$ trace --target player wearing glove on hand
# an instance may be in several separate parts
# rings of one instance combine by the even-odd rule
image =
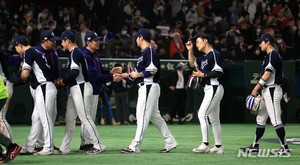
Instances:
[[[200,123],[202,134],[202,142],[198,148],[194,148],[193,151],[195,153],[215,153],[222,154],[224,151],[222,144],[222,135],[220,121],[219,117],[220,109],[220,102],[224,94],[224,90],[218,79],[223,73],[221,57],[220,53],[214,49],[212,47],[210,43],[210,36],[204,33],[198,34],[186,43],[186,47],[188,51],[188,58],[190,66],[196,66],[196,71],[194,71],[192,75],[198,77],[203,78],[201,83],[204,87],[204,97],[198,112],[198,116]],[[212,149],[209,146],[208,132],[209,128],[209,121],[211,124],[214,137],[215,145]],[[197,59],[194,55],[193,48],[194,44],[198,50],[205,54]]]
[[[260,38],[255,41],[259,43],[259,46],[262,51],[267,53],[263,62],[262,69],[261,78],[258,83],[254,88],[251,93],[252,96],[256,97],[259,93],[261,91],[264,102],[259,103],[264,105],[258,110],[258,114],[256,118],[257,125],[255,138],[253,143],[249,147],[241,148],[244,152],[259,152],[259,143],[265,131],[265,127],[268,117],[270,117],[270,120],[276,131],[281,147],[276,153],[281,155],[286,154],[290,154],[287,143],[285,137],[285,130],[281,120],[281,101],[283,94],[282,89],[280,86],[282,82],[282,62],[280,54],[276,51],[274,47],[275,41],[273,37],[269,34],[265,33]]]

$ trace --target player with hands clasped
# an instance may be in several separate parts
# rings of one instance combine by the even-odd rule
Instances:
[[[220,110],[220,102],[224,94],[224,90],[218,79],[223,73],[221,57],[220,53],[214,49],[212,47],[210,43],[210,36],[204,33],[199,33],[186,43],[186,47],[188,50],[188,58],[190,66],[195,66],[196,68],[192,75],[198,77],[203,78],[201,83],[204,87],[204,97],[198,112],[198,116],[200,123],[202,134],[202,142],[199,147],[193,149],[193,153],[216,153],[221,154],[225,152],[222,145],[222,134],[219,116]],[[212,148],[209,147],[209,141],[208,137],[209,133],[209,121],[211,124],[214,137],[215,141],[215,146]],[[198,58],[194,56],[193,48],[194,44],[198,50],[206,54]]]
[[[56,85],[59,86],[68,85],[70,93],[68,97],[66,111],[66,123],[65,132],[60,149],[63,154],[68,154],[70,151],[70,146],[72,138],[75,128],[76,120],[77,116],[78,116],[86,132],[90,135],[91,141],[93,145],[93,150],[88,151],[89,154],[94,154],[102,152],[106,149],[99,137],[97,129],[94,122],[89,114],[91,110],[91,98],[93,91],[92,85],[90,84],[88,72],[87,63],[82,52],[75,43],[75,34],[71,31],[64,31],[61,36],[61,44],[65,50],[69,51],[69,59],[67,67],[69,69],[66,74],[62,79],[56,81]]]
[[[98,36],[96,32],[91,31],[87,31],[89,32],[86,32],[85,37],[86,46],[81,49],[87,62],[88,72],[90,82],[93,88],[93,93],[91,97],[90,98],[91,108],[89,112],[90,118],[91,116],[92,121],[95,121],[97,111],[99,94],[101,90],[105,90],[102,87],[104,83],[111,82],[109,81],[118,82],[122,80],[122,78],[120,74],[122,71],[122,67],[115,67],[113,68],[109,71],[104,70],[100,61],[99,55],[98,54],[96,50],[100,49],[99,48],[100,42],[100,36]],[[82,140],[80,148],[81,151],[85,151],[92,152],[94,151],[91,142],[90,136],[88,132],[84,131],[84,125],[81,125],[81,134]],[[102,143],[103,147],[105,146]]]
[[[141,55],[138,60],[136,70],[130,73],[130,77],[138,84],[138,98],[136,108],[137,127],[135,136],[130,145],[126,148],[121,150],[122,153],[135,153],[140,152],[140,148],[142,141],[144,138],[145,133],[150,121],[159,130],[163,137],[165,142],[165,147],[159,151],[165,153],[169,152],[177,147],[177,142],[171,133],[166,123],[162,117],[160,113],[158,104],[160,93],[159,77],[160,71],[160,61],[159,57],[154,48],[152,48],[150,41],[151,35],[150,31],[142,27],[138,32],[133,35],[136,40],[137,46],[141,48]],[[126,73],[121,76],[125,77],[129,75]]]
[[[35,154],[38,155],[48,155],[53,153],[54,146],[53,145],[53,123],[52,116],[54,108],[54,104],[57,92],[55,85],[52,81],[52,77],[51,68],[49,64],[45,55],[40,52],[35,48],[31,47],[26,37],[22,35],[14,37],[14,46],[19,55],[24,58],[21,74],[20,76],[23,81],[30,81],[30,89],[34,102],[34,108],[32,114],[32,123],[30,132],[27,138],[26,143],[22,152],[25,153],[33,153],[34,151],[35,144],[39,136],[41,131],[43,132],[43,138],[44,142],[43,149]],[[42,131],[40,128],[42,125]]]
[[[281,101],[283,94],[282,89],[280,85],[282,81],[282,60],[280,54],[276,51],[274,47],[275,41],[273,37],[269,34],[265,33],[260,38],[255,41],[259,43],[259,46],[262,51],[267,53],[263,62],[262,69],[261,78],[258,83],[254,88],[251,93],[252,96],[256,97],[261,90],[263,101],[261,101],[260,105],[256,119],[257,125],[256,130],[256,134],[253,143],[249,147],[241,148],[244,152],[259,152],[259,143],[265,131],[265,127],[268,117],[270,117],[270,120],[276,131],[281,147],[277,152],[277,154],[290,154],[287,143],[285,137],[285,130],[281,120]]]

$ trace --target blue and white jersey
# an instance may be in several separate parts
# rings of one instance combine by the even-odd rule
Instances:
[[[213,50],[206,54],[198,58],[197,57],[196,63],[200,71],[201,71],[205,74],[209,73],[210,72],[215,71],[223,73],[223,66],[221,58],[221,55],[217,50],[213,49]],[[201,84],[204,86],[207,85],[219,85],[220,83],[218,79],[218,77],[214,78],[204,77],[202,80]]]
[[[263,75],[265,71],[269,71],[273,73],[272,74],[270,78],[268,80],[265,85],[268,86],[274,85],[277,84],[277,85],[281,84],[282,78],[282,62],[280,54],[275,50],[273,50],[268,54],[266,55],[262,65],[262,69],[261,76]]]
[[[142,78],[137,78],[135,81],[138,83],[144,82],[146,83],[150,83],[154,82],[155,83],[159,83],[160,67],[160,60],[159,56],[156,51],[156,50],[149,46],[142,50],[141,55],[138,59],[136,68],[138,72],[143,72],[145,76],[146,75],[149,75],[149,72],[156,72],[156,74],[150,76],[146,76]],[[146,74],[144,73],[148,72],[148,74]]]
[[[58,57],[57,51],[55,49],[47,50],[45,50],[39,43],[39,45],[35,47],[39,52],[47,58],[47,61],[50,67],[52,75],[53,80],[54,80],[60,77],[61,73],[60,71],[60,67]]]
[[[24,59],[23,63],[22,70],[26,70],[25,69],[32,71],[30,73],[32,78],[31,83],[31,87],[34,89],[41,84],[43,84],[47,82],[48,81],[52,81],[52,75],[50,69],[50,67],[45,56],[41,55],[35,48],[28,48],[24,53]]]
[[[87,63],[81,50],[77,47],[76,47],[70,51],[69,60],[67,65],[68,71],[66,74],[63,79],[63,82],[70,87],[74,86],[75,85],[81,84],[85,82],[89,82],[88,72]]]

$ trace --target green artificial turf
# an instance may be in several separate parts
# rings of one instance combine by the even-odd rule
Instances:
[[[290,157],[238,157],[238,148],[249,146],[253,140],[256,124],[222,124],[223,145],[225,150],[224,155],[208,154],[198,154],[192,153],[192,149],[199,146],[201,139],[201,134],[199,124],[169,125],[170,130],[175,137],[179,144],[177,148],[169,153],[163,154],[158,151],[165,145],[161,135],[153,125],[149,125],[142,145],[141,152],[136,154],[121,154],[120,149],[127,147],[133,138],[135,133],[136,125],[126,126],[97,126],[101,138],[106,146],[106,152],[95,155],[90,155],[78,152],[80,143],[79,126],[77,126],[73,137],[71,148],[72,153],[67,155],[31,156],[19,155],[9,164],[29,164],[27,165],[51,164],[94,165],[92,164],[103,165],[109,164],[114,165],[142,165],[146,164],[153,165],[166,165],[170,164],[183,165],[205,164],[222,165],[226,164],[231,165],[249,164],[266,165],[273,165],[277,164],[284,165],[290,164],[293,165],[300,164],[300,145],[290,144],[290,148],[292,149],[292,153]],[[280,146],[274,129],[270,124],[266,128],[265,134],[260,144],[261,149],[278,149]],[[13,125],[13,130],[15,142],[23,146],[29,133],[30,126]],[[290,124],[285,127],[287,138],[300,137],[300,124]],[[64,131],[65,126],[54,126],[55,145],[60,146]],[[213,137],[210,129],[210,145],[213,146]]]

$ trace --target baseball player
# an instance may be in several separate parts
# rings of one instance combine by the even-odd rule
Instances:
[[[38,137],[41,130],[39,125],[42,125],[43,136],[44,140],[44,145],[42,150],[36,153],[36,155],[47,155],[52,154],[53,148],[53,125],[51,117],[53,112],[54,107],[54,101],[56,97],[57,91],[55,86],[52,80],[52,76],[49,65],[45,56],[40,52],[34,48],[31,47],[26,37],[21,35],[14,38],[14,46],[16,50],[24,59],[22,67],[21,76],[20,74],[22,80],[25,81],[31,78],[30,88],[34,102],[34,107],[32,115],[32,124],[30,132],[23,150],[25,152],[33,152]]]
[[[141,48],[141,56],[138,58],[136,71],[130,73],[131,78],[135,79],[135,81],[138,85],[138,97],[136,109],[137,127],[135,136],[130,145],[126,148],[121,150],[122,153],[135,153],[140,152],[141,143],[144,138],[145,132],[148,126],[150,121],[155,125],[162,135],[164,139],[165,143],[165,147],[159,151],[165,153],[169,152],[177,147],[177,142],[171,133],[166,123],[160,114],[158,103],[160,94],[159,76],[160,74],[160,60],[156,50],[152,48],[150,42],[151,34],[148,29],[142,28],[133,36],[136,40],[137,46]],[[128,75],[123,74],[124,78]]]
[[[2,78],[6,87],[7,93],[8,93],[8,97],[6,100],[6,102],[1,111],[0,116],[0,130],[3,130],[3,134],[13,141],[15,141],[14,140],[11,128],[9,124],[6,119],[6,115],[9,105],[9,103],[13,93],[13,84],[9,81],[10,77],[7,66],[9,65],[7,64],[13,65],[10,61],[14,60],[14,62],[18,65],[20,64],[22,59],[20,57],[16,58],[11,57],[13,56],[8,55],[1,51],[0,52],[0,75]]]
[[[109,71],[105,71],[102,66],[99,56],[96,51],[97,50],[99,49],[100,41],[101,37],[98,36],[96,32],[91,31],[87,31],[85,35],[85,40],[86,46],[82,48],[82,52],[87,62],[88,68],[89,79],[91,84],[92,84],[93,89],[93,93],[91,97],[90,98],[91,108],[89,112],[89,114],[91,117],[92,121],[95,121],[98,104],[99,94],[102,89],[103,84],[112,81],[117,82],[121,80],[123,78],[117,74],[110,74]],[[80,150],[89,150],[92,148],[93,144],[89,144],[91,143],[90,134],[89,136],[88,132],[84,132],[84,125],[82,125],[81,128],[81,134],[82,142],[80,148]],[[115,71],[121,72],[122,68],[120,67],[118,68],[113,68],[110,73],[117,72]]]
[[[204,97],[198,112],[198,116],[202,133],[202,143],[196,148],[192,150],[195,153],[215,153],[222,154],[224,151],[222,144],[222,135],[220,121],[219,117],[220,109],[220,102],[222,98],[224,93],[224,89],[219,80],[219,78],[223,73],[222,63],[221,58],[221,54],[212,47],[210,42],[210,36],[204,33],[199,33],[186,43],[186,47],[188,50],[188,58],[190,66],[195,66],[196,68],[192,75],[198,77],[202,78],[201,84],[204,88]],[[209,122],[211,123],[215,144],[214,148],[210,148],[209,143],[208,133],[209,127]],[[196,59],[193,52],[193,47],[194,43],[198,50],[204,53],[204,55]]]
[[[69,57],[68,65],[67,66],[69,69],[65,76],[61,79],[56,81],[55,83],[57,86],[61,86],[68,85],[70,93],[68,98],[66,112],[66,123],[65,134],[63,138],[62,143],[60,147],[60,151],[64,154],[70,153],[70,145],[75,128],[75,124],[77,116],[79,117],[82,123],[85,132],[90,135],[94,149],[87,151],[87,153],[92,154],[96,154],[105,151],[105,147],[100,138],[95,124],[90,115],[91,109],[91,99],[93,91],[92,86],[89,81],[87,65],[86,61],[82,52],[75,44],[75,34],[71,31],[64,31],[61,36],[62,41],[61,45],[62,45],[64,49],[70,52]]]
[[[58,55],[55,49],[56,41],[60,40],[59,39],[58,37],[55,37],[55,35],[53,31],[51,30],[47,30],[42,32],[40,37],[41,43],[35,47],[37,51],[44,55],[45,56],[50,67],[50,72],[51,70],[52,76],[51,74],[52,79],[51,81],[53,82],[60,77],[60,70],[58,58]],[[55,121],[57,113],[57,104],[56,95],[55,98],[52,112],[51,117],[50,115],[53,125],[55,122]],[[36,148],[42,148],[43,144],[44,145],[43,133],[41,130],[40,135],[36,143]],[[58,148],[54,147],[53,153],[58,153]]]
[[[0,132],[0,144],[6,147],[6,151],[7,150],[5,155],[2,153],[3,151],[2,147],[0,145],[0,164],[2,163],[6,163],[14,159],[18,153],[19,153],[22,148],[17,144],[13,143],[9,138]],[[0,111],[4,110],[2,109],[5,103],[6,103],[6,99],[8,98],[8,93],[4,84],[2,77],[0,77]]]
[[[262,51],[267,53],[263,62],[262,67],[261,78],[258,83],[254,88],[250,94],[254,97],[258,95],[260,91],[263,98],[258,114],[256,118],[257,125],[256,130],[256,134],[253,143],[248,147],[242,148],[240,149],[246,152],[259,152],[259,143],[265,131],[265,127],[268,117],[270,117],[270,120],[276,131],[281,147],[278,151],[278,154],[291,154],[287,144],[285,137],[285,130],[281,120],[281,101],[283,94],[282,89],[280,85],[282,81],[282,60],[280,54],[275,50],[274,45],[276,41],[274,39],[270,34],[264,33],[260,38],[255,41],[259,43],[259,46]]]

